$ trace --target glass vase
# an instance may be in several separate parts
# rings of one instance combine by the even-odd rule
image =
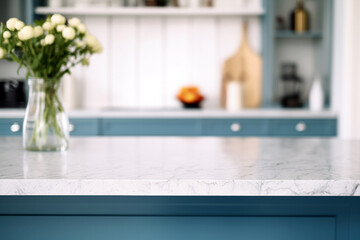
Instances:
[[[59,96],[59,90],[60,80],[56,79],[49,79],[45,80],[41,78],[29,78],[28,82],[29,86],[29,98],[23,124],[23,145],[26,150],[35,151],[64,151],[68,149],[69,136],[69,132],[68,128],[69,124],[68,118],[65,112]]]

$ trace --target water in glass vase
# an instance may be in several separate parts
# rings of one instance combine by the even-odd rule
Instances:
[[[31,78],[28,80],[29,86],[29,98],[23,125],[23,145],[26,150],[35,151],[64,151],[68,149],[69,133],[68,127],[69,122],[59,96],[59,87],[60,81],[57,79],[46,80],[39,78]]]

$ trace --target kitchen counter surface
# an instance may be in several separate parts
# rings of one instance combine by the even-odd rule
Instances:
[[[69,111],[68,115],[72,118],[333,118],[338,117],[336,113],[329,110],[326,110],[318,112],[313,112],[305,109],[299,110],[269,109],[250,109],[232,112],[220,109],[198,110],[168,109],[155,109],[151,110],[147,109],[118,109],[97,110],[85,110],[87,109]],[[14,109],[0,110],[0,118],[24,118],[24,110]]]
[[[23,151],[20,137],[2,137],[0,141],[0,195],[137,195],[152,196],[157,195],[232,196],[360,196],[360,141],[331,139],[251,138],[195,138],[161,137],[71,138],[69,150],[65,153],[51,152],[35,152]]]

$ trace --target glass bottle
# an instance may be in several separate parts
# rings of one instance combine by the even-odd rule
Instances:
[[[309,30],[310,26],[309,22],[310,17],[308,12],[305,8],[304,4],[302,0],[297,0],[297,4],[294,10],[291,14],[290,25],[291,23],[290,29],[298,33],[302,33]]]

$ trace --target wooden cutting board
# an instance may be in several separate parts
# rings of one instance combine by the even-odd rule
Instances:
[[[242,27],[243,29],[243,39],[241,44],[237,52],[233,56],[226,60],[223,69],[223,73],[221,87],[221,106],[224,107],[226,106],[226,85],[228,81],[240,81],[243,86],[243,107],[248,108],[255,108],[261,106],[262,86],[261,82],[262,80],[262,59],[257,53],[253,51],[250,45],[248,37],[248,24],[244,23]]]

